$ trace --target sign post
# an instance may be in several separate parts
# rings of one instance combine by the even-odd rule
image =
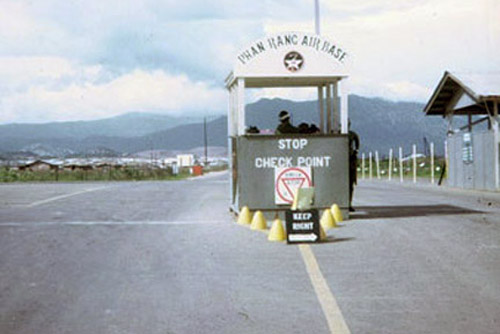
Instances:
[[[288,244],[295,243],[314,243],[320,241],[320,229],[318,211],[317,209],[312,209],[310,210],[297,211],[289,210],[286,211],[286,222],[287,242]]]

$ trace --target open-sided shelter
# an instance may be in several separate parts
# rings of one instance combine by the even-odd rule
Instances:
[[[430,116],[442,116],[448,120],[448,133],[446,143],[448,178],[448,185],[461,188],[474,189],[500,190],[500,162],[499,147],[500,143],[499,132],[500,73],[478,74],[453,74],[446,71],[423,111]]]
[[[312,33],[296,32],[287,32],[265,37],[252,43],[238,53],[233,70],[225,81],[229,96],[228,125],[229,144],[230,178],[230,208],[237,212],[244,206],[254,209],[276,211],[289,208],[297,188],[315,186],[314,208],[327,208],[336,202],[346,215],[348,208],[348,105],[347,98],[348,94],[346,80],[349,73],[350,54],[333,40]],[[312,87],[317,88],[318,98],[318,110],[311,110],[310,113],[319,113],[319,122],[320,134],[292,134],[284,135],[247,133],[247,125],[245,121],[245,89],[269,87]],[[275,110],[277,124],[279,110]]]

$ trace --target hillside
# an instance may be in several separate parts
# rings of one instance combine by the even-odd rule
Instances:
[[[136,112],[131,112],[118,116],[104,119],[87,121],[55,122],[37,124],[19,123],[0,125],[0,140],[15,139],[21,138],[28,139],[65,138],[71,138],[82,139],[94,136],[103,136],[134,137],[141,136],[175,127],[183,124],[200,122],[202,117],[174,117],[160,114]]]
[[[410,152],[412,144],[417,144],[422,151],[424,136],[430,142],[435,142],[437,154],[445,154],[443,145],[446,131],[445,121],[439,117],[426,117],[422,111],[424,107],[422,103],[404,102],[393,102],[377,98],[367,98],[351,94],[348,101],[349,107],[349,117],[351,121],[351,128],[359,134],[361,141],[361,152],[367,152],[377,150],[382,154],[389,151],[390,147],[396,148],[402,145],[405,152]],[[247,125],[255,125],[262,129],[275,129],[277,122],[277,115],[280,110],[285,109],[291,113],[293,124],[297,125],[303,122],[319,124],[318,105],[316,101],[296,102],[280,99],[263,99],[247,107]]]
[[[191,123],[192,119],[149,114],[132,113],[109,119],[96,121],[37,124],[13,124],[0,126],[0,152],[5,156],[10,152],[22,151],[26,154],[34,153],[39,156],[97,155],[128,154],[152,150],[189,150],[203,145],[203,123]],[[403,146],[406,153],[411,151],[411,144],[417,144],[422,152],[424,136],[429,142],[435,142],[437,154],[443,154],[443,145],[446,128],[444,121],[438,117],[425,117],[422,111],[423,105],[418,103],[402,102],[393,102],[376,98],[367,98],[354,95],[349,95],[350,118],[352,123],[352,129],[358,133],[361,139],[361,151],[379,150],[381,155],[385,155],[391,147]],[[274,129],[277,124],[277,113],[284,108],[291,112],[293,123],[310,122],[318,123],[317,103],[313,101],[297,102],[280,99],[262,99],[255,103],[247,105],[247,126],[254,125],[262,129]],[[222,116],[207,123],[209,146],[227,146],[227,116]],[[27,134],[29,128],[36,129]]]

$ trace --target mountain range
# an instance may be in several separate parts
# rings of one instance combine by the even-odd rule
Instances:
[[[174,117],[157,114],[134,112],[107,119],[91,121],[59,122],[40,124],[10,124],[0,125],[0,155],[4,157],[22,154],[44,157],[49,156],[59,157],[80,155],[103,156],[137,154],[144,151],[159,150],[189,150],[203,145],[203,123],[201,117]],[[446,130],[445,121],[439,117],[426,117],[422,112],[424,105],[420,103],[408,102],[394,102],[376,98],[368,98],[355,95],[349,95],[349,114],[353,130],[359,134],[361,141],[361,152],[378,150],[383,156],[391,148],[403,147],[406,153],[410,152],[412,144],[417,144],[422,152],[424,140],[436,143],[436,154],[443,154],[443,146]],[[302,122],[319,124],[318,107],[316,101],[299,102],[275,98],[273,99],[262,99],[246,106],[246,126],[256,126],[261,129],[274,129],[278,123],[277,115],[280,110],[287,109],[291,114],[293,123],[297,125]],[[227,116],[221,116],[207,122],[208,146],[227,147]]]

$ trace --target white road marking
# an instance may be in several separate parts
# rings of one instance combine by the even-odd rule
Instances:
[[[325,316],[331,333],[338,334],[350,334],[350,331],[347,325],[339,307],[323,275],[322,274],[313,252],[309,245],[301,244],[299,248],[312,284]]]
[[[42,200],[31,203],[25,206],[28,207],[33,207],[51,202],[67,198],[86,193],[108,188],[109,187],[100,187],[96,188],[93,188],[68,194],[62,195],[57,196]]]
[[[219,221],[140,221],[118,222],[112,221],[78,222],[1,222],[0,227],[5,226],[15,227],[22,226],[20,227],[34,226],[62,226],[66,225],[71,226],[135,226],[158,225],[192,225],[215,224],[228,224],[228,221]]]

